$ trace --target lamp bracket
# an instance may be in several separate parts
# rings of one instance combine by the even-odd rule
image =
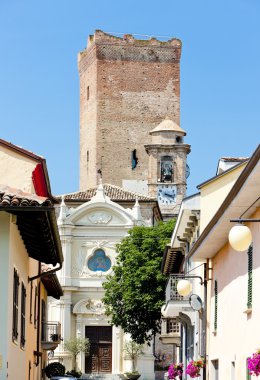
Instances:
[[[205,281],[207,281],[206,279],[204,282],[201,276],[193,275],[177,274],[171,274],[172,276],[182,279],[187,279],[191,278],[191,279],[195,278],[199,278],[200,280],[200,284],[203,285]]]
[[[230,222],[242,223],[247,222],[260,222],[260,219],[231,219]]]

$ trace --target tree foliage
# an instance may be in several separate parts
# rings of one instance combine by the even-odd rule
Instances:
[[[156,227],[143,227],[137,226],[130,230],[128,235],[117,247],[118,253],[116,265],[113,268],[113,274],[108,276],[103,285],[105,291],[105,295],[103,299],[106,309],[106,314],[110,316],[112,324],[123,328],[124,332],[129,333],[134,341],[139,344],[150,341],[153,335],[160,331],[160,327],[161,307],[164,302],[165,294],[166,277],[161,273],[160,269],[165,245],[169,242],[175,223],[175,219],[165,223],[161,222]]]

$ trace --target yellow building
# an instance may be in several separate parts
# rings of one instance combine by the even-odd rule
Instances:
[[[2,308],[0,318],[0,379],[42,380],[43,369],[46,363],[46,357],[47,349],[54,349],[60,341],[60,326],[58,322],[50,323],[46,321],[46,313],[47,295],[58,298],[63,294],[55,272],[61,267],[63,259],[46,166],[44,159],[0,139],[0,155],[1,161],[0,170],[1,182],[8,184],[0,186],[0,249],[1,253],[0,262],[0,297]],[[48,265],[43,267],[42,262]],[[49,265],[54,269],[49,269]]]

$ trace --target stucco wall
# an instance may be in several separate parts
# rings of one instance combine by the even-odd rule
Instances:
[[[0,250],[1,254],[0,259],[0,305],[8,305],[8,293],[9,277],[8,273],[9,265],[9,218],[10,218],[9,214],[2,212],[0,215],[0,226],[1,224],[0,233]],[[2,368],[0,366],[0,378],[5,380],[7,371],[6,372],[7,352],[8,347],[7,345],[8,333],[7,329],[8,317],[8,307],[2,307],[1,306],[0,321],[0,354],[1,358]]]
[[[236,181],[238,177],[244,168],[245,165],[243,165],[221,176],[206,184],[201,187],[201,211],[200,232],[202,232],[217,211]]]
[[[247,253],[234,252],[228,243],[217,254],[213,260],[213,280],[211,284],[211,315],[209,337],[209,364],[214,360],[219,359],[219,379],[227,379],[231,378],[231,362],[235,362],[236,379],[246,379],[246,358],[252,355],[259,346],[260,326],[259,322],[260,310],[259,287],[260,289],[260,261],[259,250],[260,244],[259,223],[251,223],[250,228],[253,233],[253,293],[252,312],[247,311],[248,263],[248,258]],[[214,282],[216,279],[218,283],[218,300],[217,331],[213,332],[214,326]],[[260,210],[251,217],[254,218],[260,218]]]
[[[8,323],[7,327],[8,341],[8,379],[17,379],[21,380],[26,379],[27,370],[26,355],[26,351],[20,347],[21,329],[21,320],[20,316],[21,304],[21,289],[22,281],[27,288],[28,275],[29,275],[28,255],[21,238],[17,227],[15,223],[11,222],[10,224],[9,257],[8,287]],[[19,303],[18,326],[18,337],[17,342],[12,342],[12,320],[13,306],[12,302],[13,298],[13,277],[14,267],[17,270],[19,277],[20,284],[19,289]],[[27,299],[27,311],[28,309],[28,297]]]
[[[23,156],[1,146],[0,147],[0,163],[1,161],[0,170],[0,178],[4,179],[4,184],[8,184],[8,186],[23,190],[24,192],[35,193],[34,188],[32,181],[32,172],[35,168],[37,162],[29,158]]]

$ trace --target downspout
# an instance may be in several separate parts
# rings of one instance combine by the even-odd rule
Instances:
[[[40,319],[41,321],[40,315],[41,307],[40,303],[41,297],[41,281],[39,281],[38,286],[38,298],[37,303],[38,301],[37,314],[38,318],[37,323],[37,345],[36,352],[33,353],[35,353],[37,358],[35,363],[36,367],[39,365],[40,359],[39,361],[40,353],[39,351],[40,347]],[[40,274],[41,268],[41,262],[39,262],[38,267],[38,271]],[[39,274],[38,276],[34,276],[37,278],[39,278]]]
[[[206,358],[207,350],[207,263],[205,263],[204,266],[204,284],[203,282],[204,290],[204,301],[203,320],[202,328],[203,340],[203,355],[205,366],[204,364],[203,371],[203,380],[206,380],[207,376],[206,370],[207,372],[206,364],[207,356]]]

